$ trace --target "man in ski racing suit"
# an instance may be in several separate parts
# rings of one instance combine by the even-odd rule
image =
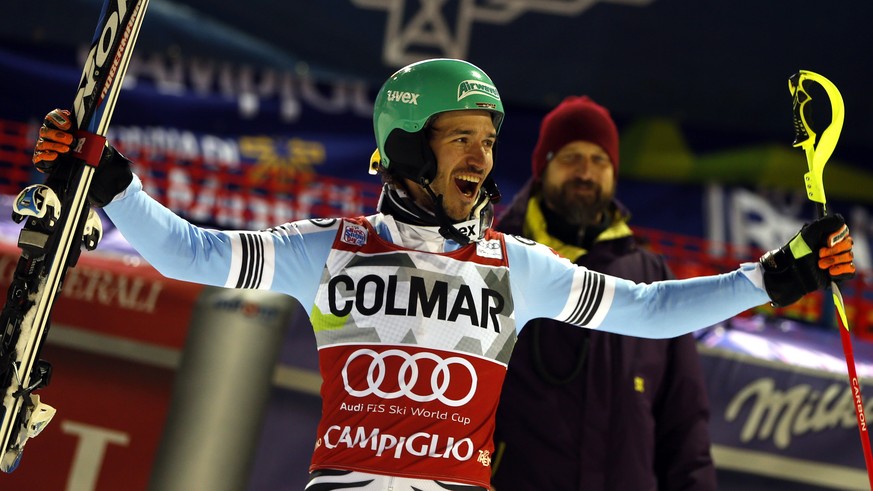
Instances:
[[[494,147],[504,114],[501,98],[491,79],[477,67],[462,60],[434,59],[411,64],[394,73],[379,91],[374,107],[374,129],[378,148],[370,165],[383,175],[384,185],[375,216],[303,220],[260,231],[220,231],[203,229],[186,222],[148,196],[126,159],[108,144],[89,191],[89,201],[103,209],[125,237],[157,270],[168,277],[215,286],[272,290],[294,296],[307,310],[315,332],[322,378],[322,417],[315,440],[308,490],[484,490],[490,486],[494,420],[500,389],[519,329],[533,318],[546,317],[588,328],[642,337],[668,338],[694,331],[766,302],[788,304],[825,285],[831,278],[851,276],[851,240],[840,216],[812,222],[786,246],[728,274],[644,285],[592,272],[557,256],[549,247],[491,230],[492,203],[499,195],[491,177]],[[56,109],[47,116],[32,159],[39,169],[48,170],[70,146],[70,113]],[[835,247],[824,247],[830,236],[843,238]],[[644,325],[631,321],[640,318],[649,319]]]

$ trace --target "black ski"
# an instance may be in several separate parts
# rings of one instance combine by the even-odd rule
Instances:
[[[92,251],[102,236],[101,221],[87,203],[88,190],[105,142],[105,136],[147,5],[149,0],[104,0],[99,22],[87,56],[72,108],[76,129],[71,156],[55,167],[44,184],[31,185],[20,193],[14,205],[13,218],[17,222],[25,221],[18,242],[21,252],[0,318],[0,390],[3,394],[0,427],[0,471],[11,472],[17,467],[26,441],[39,433],[51,419],[55,410],[39,401],[39,397],[32,392],[48,384],[51,374],[51,365],[38,357],[48,332],[50,313],[68,268],[76,265],[82,246]]]

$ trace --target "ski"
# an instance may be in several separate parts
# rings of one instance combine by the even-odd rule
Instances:
[[[102,226],[99,218],[87,203],[87,196],[95,168],[99,164],[107,130],[149,0],[105,0],[74,99],[72,113],[76,126],[75,137],[69,157],[54,167],[44,183],[29,186],[20,193],[14,203],[12,217],[18,223],[25,221],[17,242],[21,252],[0,318],[0,389],[3,393],[0,411],[0,470],[11,473],[18,465],[26,442],[39,434],[52,418],[56,410],[42,402],[33,392],[47,385],[51,377],[51,364],[38,358],[48,333],[51,310],[68,268],[75,266],[82,248],[93,250],[101,238]]]

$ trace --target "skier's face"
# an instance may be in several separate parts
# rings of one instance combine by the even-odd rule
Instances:
[[[497,134],[490,112],[482,110],[464,110],[443,113],[437,116],[428,130],[429,142],[437,160],[437,173],[431,185],[432,189],[437,196],[443,195],[443,207],[450,218],[457,221],[467,220],[478,198],[482,184],[493,167],[493,150]],[[408,187],[418,203],[428,209],[433,209],[433,201],[423,188],[409,181]]]

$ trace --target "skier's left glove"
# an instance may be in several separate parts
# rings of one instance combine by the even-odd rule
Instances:
[[[792,304],[806,294],[825,287],[832,281],[843,281],[855,276],[852,248],[853,242],[842,215],[834,214],[816,220],[806,225],[783,247],[766,253],[759,259],[763,269],[763,276],[765,288],[774,306],[783,307]]]
[[[55,109],[47,114],[39,131],[39,137],[36,143],[32,159],[33,163],[40,172],[50,172],[58,162],[60,156],[68,154],[74,139],[73,134],[73,124],[70,111],[62,109]],[[113,147],[107,143],[103,151],[99,165],[95,169],[88,195],[88,199],[93,206],[102,207],[110,202],[129,185],[133,178],[131,167],[131,162]]]

